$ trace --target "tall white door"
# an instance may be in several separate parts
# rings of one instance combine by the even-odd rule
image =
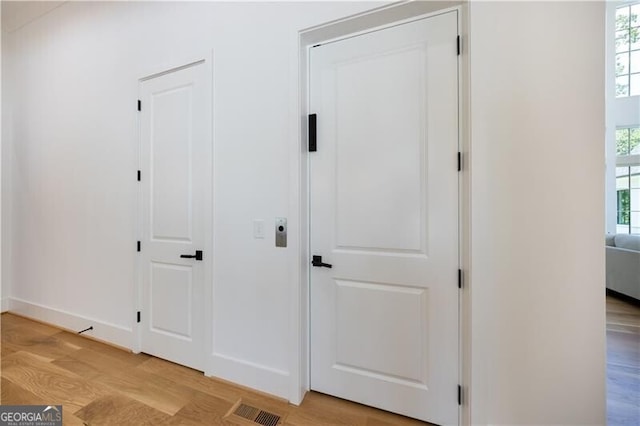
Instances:
[[[458,424],[458,102],[457,11],[447,13],[326,44],[310,49],[310,112],[317,115],[317,152],[310,152],[310,187],[311,255],[322,256],[311,269],[311,389],[438,424]]]
[[[204,249],[210,248],[212,187],[211,179],[212,157],[210,122],[210,87],[204,62],[193,65],[146,80],[141,83],[141,173],[143,225],[140,256],[141,260],[142,297],[141,306],[141,351],[199,370],[204,370],[204,326],[205,277],[211,265],[211,253]]]

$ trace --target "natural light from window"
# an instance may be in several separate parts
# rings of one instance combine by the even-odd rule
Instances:
[[[616,97],[624,97],[640,95],[640,4],[632,4],[619,7],[616,10],[616,31],[615,35],[616,55]]]
[[[640,156],[640,127],[622,128],[616,130],[616,156],[617,160],[616,175],[617,210],[616,233],[640,233],[640,165],[636,166],[629,161]]]

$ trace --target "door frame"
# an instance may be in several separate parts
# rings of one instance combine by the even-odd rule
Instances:
[[[205,216],[205,242],[203,250],[210,260],[208,264],[204,263],[204,280],[203,284],[204,310],[203,344],[204,370],[205,375],[210,375],[210,355],[213,351],[212,346],[212,326],[213,278],[214,261],[213,252],[213,231],[215,195],[214,186],[214,161],[215,155],[213,109],[214,105],[213,98],[214,79],[213,68],[214,55],[213,50],[194,54],[175,59],[159,61],[142,72],[143,77],[137,78],[135,101],[141,98],[141,88],[143,82],[163,75],[197,65],[204,66],[206,89],[209,93],[208,100],[210,113],[206,115],[208,134],[208,139],[211,149],[211,156],[209,160],[210,180],[211,193],[209,194],[210,204],[206,207]],[[141,256],[136,250],[132,250],[135,257],[135,283],[132,296],[136,312],[141,311],[143,299],[142,295],[143,289]],[[144,221],[143,212],[143,197],[142,186],[136,181],[135,241],[142,241]],[[142,143],[141,134],[141,114],[133,107],[135,99],[132,99],[132,108],[136,115],[136,145],[137,170],[141,170],[142,163],[141,148]],[[138,323],[134,317],[134,335],[132,351],[140,354],[142,347],[142,322]]]
[[[471,414],[471,346],[470,301],[471,279],[470,248],[470,177],[469,92],[470,73],[469,68],[469,33],[468,29],[469,3],[465,0],[459,1],[401,2],[300,31],[298,35],[299,54],[298,59],[298,144],[295,148],[297,162],[292,161],[291,175],[297,177],[298,186],[291,196],[298,201],[291,201],[296,208],[300,225],[298,248],[291,273],[298,285],[294,289],[291,310],[292,347],[291,374],[290,402],[299,405],[310,388],[310,238],[310,186],[307,117],[309,113],[309,49],[317,44],[335,41],[409,22],[454,10],[458,11],[458,31],[462,41],[462,51],[458,61],[458,115],[459,147],[463,161],[458,183],[458,213],[459,263],[464,278],[458,301],[459,321],[459,378],[462,389],[462,404],[459,409],[459,424],[470,424]]]

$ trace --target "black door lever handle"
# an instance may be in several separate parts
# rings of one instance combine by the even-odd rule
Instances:
[[[180,255],[180,258],[195,258],[195,260],[202,261],[203,259],[203,251],[197,249],[195,255],[184,255],[186,254]]]
[[[323,263],[322,260],[322,256],[313,255],[312,258],[312,262],[311,262],[314,267],[323,267],[332,268],[332,266],[331,264]]]

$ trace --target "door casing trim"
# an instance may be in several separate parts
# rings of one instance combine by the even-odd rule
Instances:
[[[211,369],[212,335],[213,271],[215,259],[213,255],[213,229],[215,200],[214,181],[215,176],[214,163],[215,148],[214,133],[214,104],[213,100],[214,80],[214,51],[210,50],[205,52],[197,52],[177,60],[161,61],[146,69],[144,75],[137,79],[137,88],[136,99],[140,99],[142,83],[153,78],[198,65],[203,65],[207,83],[209,110],[208,121],[209,143],[211,151],[211,157],[209,161],[209,173],[211,181],[210,204],[207,208],[209,214],[205,214],[205,241],[203,249],[210,262],[205,264],[203,288],[204,306],[203,348],[204,366],[204,374],[210,376]],[[133,250],[135,258],[133,298],[136,312],[142,310],[142,266],[139,252]],[[137,186],[136,190],[135,223],[135,237],[136,241],[142,241],[144,221],[142,204],[143,200],[142,187],[139,182],[135,182]],[[137,164],[138,170],[142,170],[141,144],[141,116],[137,110],[134,111],[132,98],[132,111],[136,114]],[[134,334],[132,352],[140,353],[142,346],[142,323],[134,322],[133,330]]]
[[[459,378],[463,391],[462,404],[459,409],[459,424],[470,424],[471,397],[470,393],[471,363],[470,297],[471,267],[469,259],[470,247],[470,149],[468,129],[469,113],[469,96],[468,25],[469,3],[465,0],[455,2],[445,1],[423,2],[400,2],[303,30],[298,33],[298,70],[299,74],[298,125],[298,138],[292,158],[299,162],[292,161],[292,176],[297,174],[297,209],[299,225],[298,248],[293,264],[292,276],[297,277],[291,307],[292,339],[290,402],[299,405],[310,388],[310,298],[310,241],[309,154],[307,150],[307,116],[309,112],[309,49],[315,45],[331,42],[425,18],[453,10],[458,10],[458,33],[461,37],[463,47],[458,62],[458,85],[459,149],[463,157],[463,166],[459,176],[458,231],[459,264],[464,276],[464,285],[459,294],[459,351]]]

